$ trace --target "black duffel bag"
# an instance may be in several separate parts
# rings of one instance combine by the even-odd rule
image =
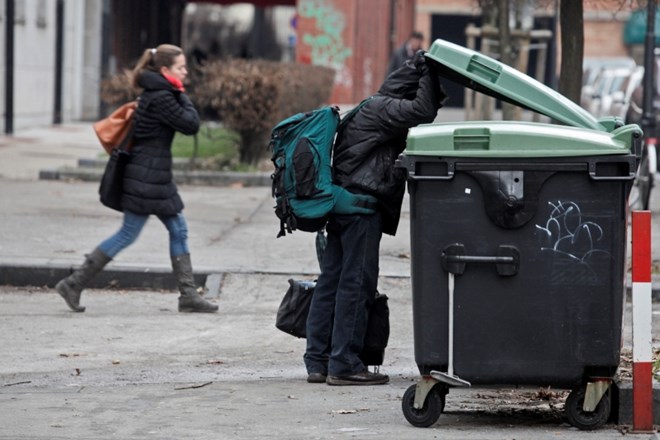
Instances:
[[[279,330],[299,338],[306,338],[306,323],[312,296],[316,285],[316,281],[289,279],[289,287],[283,298],[278,310],[276,318],[276,326]],[[377,292],[369,313],[369,319],[363,349],[359,357],[365,365],[382,365],[384,358],[384,351],[388,343],[390,331],[388,297]]]

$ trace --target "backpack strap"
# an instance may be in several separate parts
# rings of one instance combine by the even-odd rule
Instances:
[[[377,202],[373,202],[363,198],[361,198],[352,203],[354,206],[366,209],[375,209],[379,206]]]
[[[359,110],[373,98],[373,95],[361,101],[357,106],[352,109],[344,114],[341,119],[338,129],[338,135],[344,129],[346,124],[359,112]]]
[[[297,224],[289,203],[289,201],[285,194],[281,194],[281,206],[276,206],[276,213],[280,220],[280,230],[277,236],[279,238],[286,235],[287,231],[290,235],[296,228]]]

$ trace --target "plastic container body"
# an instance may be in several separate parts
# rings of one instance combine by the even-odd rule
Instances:
[[[625,284],[627,199],[636,165],[634,154],[572,157],[518,158],[471,158],[409,155],[403,154],[399,162],[408,168],[411,211],[411,253],[415,358],[421,374],[428,374],[433,370],[448,371],[448,271],[456,272],[454,296],[454,370],[458,376],[475,384],[535,384],[572,387],[592,377],[612,377],[619,364]],[[497,256],[512,255],[509,251],[516,253],[513,263],[497,263]],[[452,264],[446,256],[461,254],[467,262]]]

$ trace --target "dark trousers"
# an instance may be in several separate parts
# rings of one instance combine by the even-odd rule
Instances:
[[[304,359],[308,373],[322,373],[334,376],[344,376],[362,372],[366,368],[358,356],[362,350],[368,321],[368,311],[374,299],[377,286],[380,242],[382,235],[382,223],[380,213],[372,215],[336,215],[331,218],[327,227],[328,238],[326,248],[322,258],[321,271],[311,302],[307,324],[307,347]]]

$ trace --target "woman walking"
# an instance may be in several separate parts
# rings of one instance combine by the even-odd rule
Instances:
[[[176,130],[188,136],[195,134],[199,128],[199,115],[188,97],[184,92],[183,81],[187,75],[186,59],[181,48],[173,45],[164,44],[152,49],[146,49],[133,71],[134,86],[143,89],[134,118],[133,144],[130,161],[125,170],[121,202],[124,214],[123,223],[119,231],[98,245],[86,258],[83,264],[70,275],[57,283],[56,288],[73,312],[84,312],[86,308],[80,305],[81,292],[93,277],[107,265],[117,254],[136,240],[150,215],[156,215],[169,231],[169,249],[173,270],[180,293],[177,309],[181,312],[216,312],[219,307],[202,298],[197,291],[194,281],[191,260],[187,242],[187,225],[182,212],[184,205],[173,182],[171,144]]]

